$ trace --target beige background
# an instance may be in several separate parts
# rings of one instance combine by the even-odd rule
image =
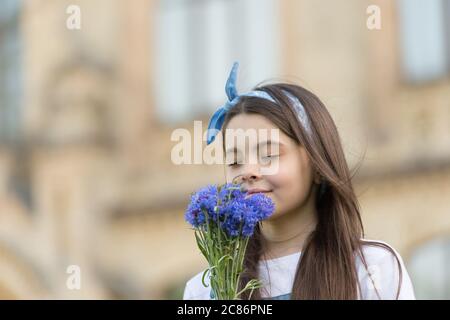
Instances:
[[[160,122],[155,113],[155,39],[150,26],[159,13],[159,1],[79,0],[34,0],[23,2],[19,21],[23,45],[23,135],[19,142],[0,144],[0,298],[92,298],[96,299],[125,298],[152,299],[179,298],[186,280],[201,270],[206,264],[196,248],[192,232],[183,220],[183,213],[190,192],[207,183],[224,181],[221,166],[174,166],[170,160],[172,127]],[[398,18],[394,1],[327,1],[326,6],[311,0],[282,0],[277,2],[281,14],[279,35],[281,50],[279,77],[294,78],[321,98],[335,118],[351,168],[364,155],[364,162],[355,180],[355,186],[361,205],[367,238],[387,241],[399,251],[407,264],[417,248],[431,240],[450,236],[450,77],[421,86],[407,85],[400,76]],[[82,30],[72,31],[65,29],[66,6],[77,3],[82,9]],[[371,4],[378,4],[382,11],[382,29],[370,31],[366,27],[366,7]],[[82,290],[68,290],[66,285],[68,265],[79,265],[82,271]],[[28,205],[10,185],[18,179],[27,187],[33,200]],[[192,120],[176,125],[193,130]]]

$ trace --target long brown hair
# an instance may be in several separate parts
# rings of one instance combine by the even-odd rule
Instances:
[[[360,213],[360,208],[351,181],[354,174],[351,175],[345,159],[337,129],[327,109],[317,96],[304,88],[291,84],[278,83],[261,86],[254,89],[267,92],[275,99],[276,103],[256,97],[241,97],[239,103],[229,110],[225,119],[223,130],[234,116],[244,113],[259,114],[270,120],[285,134],[304,147],[316,171],[321,177],[319,191],[316,195],[315,203],[317,214],[317,224],[315,230],[311,232],[304,245],[295,276],[291,295],[291,299],[357,299],[360,288],[354,256],[359,256],[367,269],[362,247],[365,244],[384,247],[396,256],[400,275],[400,281],[397,293],[398,299],[401,284],[401,267],[400,262],[393,249],[382,243],[364,240],[364,231]],[[249,242],[244,260],[244,272],[240,279],[240,288],[252,278],[258,278],[258,264],[264,252],[264,239],[259,224]],[[289,92],[300,100],[309,118],[312,134],[308,134],[300,124],[295,110],[285,92]],[[248,290],[241,298],[257,300],[262,298],[260,290],[255,290],[250,297]]]

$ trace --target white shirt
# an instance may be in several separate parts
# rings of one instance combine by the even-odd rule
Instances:
[[[367,244],[363,245],[362,249],[367,265],[366,269],[358,255],[355,260],[361,292],[358,287],[358,298],[363,300],[382,299],[390,300],[396,298],[399,283],[399,270],[396,258],[391,252],[384,248]],[[282,257],[259,262],[259,277],[264,286],[261,291],[262,299],[290,299],[290,295],[297,267],[302,252],[298,252]],[[207,300],[211,299],[210,293],[211,291],[210,287],[205,287],[202,283],[203,270],[186,283],[183,300]],[[399,299],[403,300],[408,299],[415,299],[414,289],[408,273],[401,257],[396,250],[389,246],[395,253],[400,262],[402,271],[402,281],[400,289]],[[209,285],[209,280],[207,276],[204,281]],[[375,241],[379,243],[387,244],[381,241]]]

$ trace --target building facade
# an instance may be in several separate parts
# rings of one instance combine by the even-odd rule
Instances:
[[[90,298],[97,299],[120,298],[155,299],[180,297],[185,281],[207,265],[196,248],[192,231],[183,219],[183,212],[192,191],[205,184],[225,182],[221,165],[176,165],[171,161],[172,133],[175,128],[186,128],[193,134],[194,120],[205,121],[224,99],[223,86],[227,71],[235,59],[241,62],[240,87],[244,91],[264,80],[284,80],[297,83],[316,93],[328,108],[339,130],[349,165],[354,169],[363,160],[354,181],[368,238],[384,240],[400,251],[415,285],[418,297],[450,298],[450,275],[444,266],[450,259],[450,116],[450,9],[449,0],[435,0],[423,5],[418,1],[337,1],[323,5],[311,0],[234,0],[194,1],[44,0],[30,1],[8,0],[0,17],[1,110],[0,115],[0,298]],[[68,10],[72,4],[80,9],[81,29],[67,28]],[[378,10],[381,18],[381,29],[369,29],[367,22]],[[76,273],[71,266],[77,266],[81,280],[79,290],[68,284]],[[430,28],[415,28],[418,12],[429,22]]]

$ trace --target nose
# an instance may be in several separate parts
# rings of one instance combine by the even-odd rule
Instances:
[[[237,176],[233,179],[233,183],[238,183],[238,184],[246,182],[246,183],[250,183],[255,182],[261,179],[262,176],[259,169],[259,166],[255,165],[246,165],[244,169],[241,174]]]

